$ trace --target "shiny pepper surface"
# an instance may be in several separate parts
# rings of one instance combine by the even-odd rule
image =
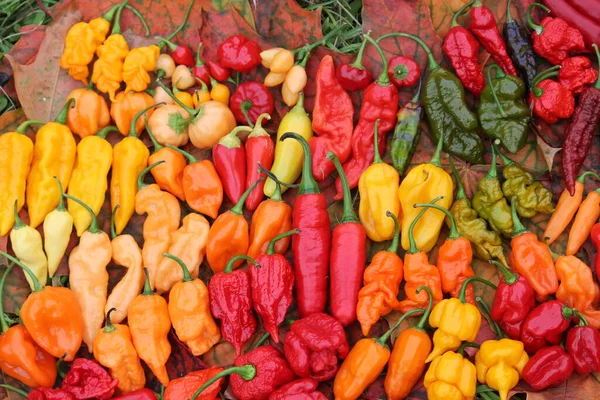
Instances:
[[[147,92],[130,92],[126,94],[125,92],[120,92],[115,96],[115,101],[111,103],[110,114],[115,123],[122,135],[127,136],[130,131],[131,124],[136,114],[145,109],[147,110],[145,115],[138,119],[135,126],[135,133],[139,136],[142,132],[144,128],[144,123],[152,114],[154,110],[146,108],[156,103],[154,100]]]
[[[157,60],[160,54],[160,48],[154,44],[149,46],[135,48],[128,52],[123,63],[123,80],[126,85],[125,93],[132,91],[140,92],[146,90],[151,80],[149,73],[155,69]]]
[[[259,82],[252,81],[242,83],[237,87],[230,100],[229,105],[238,123],[252,125],[256,123],[261,114],[272,114],[274,109],[274,103],[272,95],[266,86]]]
[[[62,184],[57,179],[61,194],[61,198],[57,207],[47,215],[43,223],[44,243],[44,248],[47,258],[48,274],[51,279],[54,276],[65,255],[66,250],[69,244],[73,227],[73,218],[65,206],[63,196],[63,191]]]
[[[269,400],[287,400],[291,398],[300,398],[304,400],[326,400],[327,398],[324,394],[318,391],[318,386],[319,382],[310,378],[305,378],[296,380],[282,386],[271,394],[270,393]]]
[[[600,331],[596,328],[585,325],[582,320],[578,326],[569,329],[565,344],[565,348],[573,360],[575,370],[578,374],[583,375],[600,371]]]
[[[48,264],[46,255],[43,248],[41,235],[38,230],[34,229],[30,226],[23,223],[16,212],[16,203],[15,205],[14,219],[15,223],[10,233],[10,237],[11,245],[16,257],[32,271],[36,278],[45,286],[48,278]],[[28,275],[26,275],[27,281],[33,291],[35,281]]]
[[[259,165],[268,170],[273,166],[275,145],[269,134],[262,126],[264,119],[270,120],[272,118],[267,114],[262,114],[258,116],[252,132],[248,136],[244,144],[246,153],[246,187],[250,187],[254,181],[267,175],[259,167]],[[264,189],[265,181],[261,181],[250,194],[246,201],[246,208],[251,211],[255,211],[264,198]]]
[[[573,114],[575,107],[574,97],[571,91],[563,86],[559,83],[550,79],[545,79],[537,81],[529,95],[529,106],[533,109],[533,113],[543,119],[547,124],[553,124],[562,118],[569,118]]]
[[[575,56],[564,60],[561,64],[561,68],[559,71],[559,83],[576,94],[580,94],[586,85],[592,84],[598,79],[598,71],[591,67],[591,63],[590,59],[584,56]]]
[[[74,107],[70,108],[67,117],[67,125],[72,132],[82,138],[93,135],[110,124],[110,116],[108,107],[104,98],[97,93],[91,88],[74,89],[67,97],[67,101],[72,98],[75,99]]]
[[[504,338],[499,340],[489,340],[482,343],[480,349],[476,354],[475,361],[477,376],[479,382],[499,391],[501,400],[508,400],[508,394],[510,390],[516,386],[522,373],[523,369],[529,360],[528,356],[524,349],[523,342]]]
[[[74,396],[69,392],[62,389],[58,389],[50,388],[40,387],[29,392],[27,399],[32,400],[76,400]]]
[[[226,197],[233,203],[238,203],[246,188],[246,179],[247,175],[246,166],[246,151],[244,146],[238,136],[241,132],[250,132],[253,130],[248,126],[240,126],[234,128],[231,132],[224,136],[213,146],[212,153],[212,158],[218,174],[221,180]]]
[[[185,194],[183,188],[183,171],[187,165],[185,157],[180,153],[170,148],[162,146],[157,142],[148,127],[146,130],[154,146],[154,150],[148,159],[148,166],[158,163],[162,161],[162,163],[158,164],[150,171],[160,189],[170,193],[179,199],[185,202]]]
[[[542,390],[551,387],[555,387],[560,385],[569,379],[573,372],[574,368],[574,364],[571,356],[560,346],[550,346],[539,350],[530,359],[523,371],[522,378],[526,382],[535,390]]]
[[[213,367],[191,372],[182,377],[171,380],[164,391],[163,398],[165,400],[173,400],[190,399],[196,391],[210,379],[223,371],[223,368]],[[213,400],[217,399],[224,381],[222,377],[206,388],[197,398],[199,400]]]
[[[569,327],[574,314],[573,310],[560,301],[556,300],[551,300],[537,306],[528,314],[523,323],[521,330],[521,339],[525,346],[526,351],[531,354],[546,346],[560,344],[563,334]]]
[[[528,91],[531,87],[536,73],[536,57],[533,51],[530,35],[526,28],[514,19],[511,10],[511,0],[508,0],[506,8],[506,19],[503,30],[503,35],[506,42],[507,50],[521,78],[526,82]]]
[[[451,351],[449,351],[435,358],[431,363],[424,377],[424,385],[427,390],[427,395],[429,400],[469,400],[475,398],[476,385],[477,381],[476,376],[476,367],[468,360],[461,355]]]
[[[243,35],[232,35],[220,44],[217,51],[217,55],[218,59],[223,66],[239,72],[247,72],[258,66],[261,61],[260,54],[261,50],[257,43],[249,39]]]
[[[399,110],[397,116],[397,122],[394,131],[391,143],[391,153],[392,163],[400,175],[404,175],[410,164],[413,155],[420,137],[420,123],[423,111],[423,108],[420,102],[421,91],[420,90],[421,84],[412,99],[403,105]]]
[[[324,313],[316,313],[293,322],[284,342],[284,352],[293,372],[301,378],[310,378],[320,381],[326,381],[335,377],[339,368],[338,359],[344,359],[350,350],[343,326],[338,320]]]
[[[64,377],[61,385],[61,389],[72,394],[75,399],[95,399],[102,400],[111,399],[118,384],[118,380],[110,377],[108,373],[95,361],[82,358],[77,358],[73,363],[70,370]]]

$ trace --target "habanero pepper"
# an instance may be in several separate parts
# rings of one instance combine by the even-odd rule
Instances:
[[[164,391],[163,400],[173,400],[190,399],[194,395],[196,391],[211,379],[224,370],[223,368],[215,367],[208,368],[191,372],[182,377],[171,380]],[[201,395],[196,398],[200,400],[213,400],[217,399],[225,379],[221,378],[214,381],[203,390]]]
[[[464,356],[462,347],[458,352],[449,351],[440,356],[436,357],[431,363],[425,375],[423,384],[427,391],[428,400],[443,400],[448,398],[449,392],[457,399],[465,400],[475,398],[477,381],[475,365]],[[464,347],[473,345],[465,343]]]
[[[575,103],[573,93],[568,89],[559,83],[548,78],[558,75],[556,69],[561,67],[556,66],[542,72],[537,75],[533,82],[532,88],[529,94],[529,105],[535,115],[543,119],[546,123],[551,124],[555,123],[562,118],[569,118],[573,114],[575,107]]]
[[[570,378],[574,370],[574,365],[572,357],[560,346],[556,345],[543,348],[538,351],[531,357],[523,370],[522,379],[530,385],[535,390],[542,390],[551,387],[559,386]]]
[[[240,199],[246,189],[246,180],[247,174],[246,167],[246,149],[237,135],[241,132],[250,132],[253,130],[248,126],[237,126],[230,133],[222,137],[212,149],[212,155],[215,168],[222,182],[225,194],[232,203],[237,203]]]
[[[260,115],[265,114],[272,114],[274,110],[274,100],[268,88],[262,83],[254,81],[242,83],[238,86],[230,99],[229,105],[238,123],[252,125],[256,123]]]
[[[600,371],[600,332],[598,329],[588,325],[585,319],[580,317],[580,321],[579,325],[569,329],[565,343],[565,349],[572,358],[574,364],[574,368],[577,373],[581,375],[585,375]]]
[[[272,167],[274,159],[275,145],[268,132],[261,126],[264,119],[271,120],[270,114],[262,114],[257,117],[253,130],[246,139],[245,143],[246,159],[246,187],[250,187],[255,182],[266,174],[259,170],[261,166],[267,170]],[[251,211],[255,211],[264,198],[264,191],[265,181],[261,181],[249,195],[246,201],[246,208]]]
[[[561,68],[559,71],[559,83],[576,94],[580,94],[584,89],[586,85],[594,84],[598,77],[598,71],[591,67],[591,63],[590,59],[584,56],[576,56],[565,59],[561,63]]]
[[[304,159],[302,177],[293,208],[292,221],[293,228],[299,229],[300,233],[292,238],[292,250],[295,274],[297,302],[301,317],[305,317],[311,314],[324,312],[327,300],[327,278],[329,270],[329,261],[331,245],[330,219],[327,209],[327,202],[324,195],[320,191],[311,171],[312,162],[311,151],[305,138],[296,133],[288,132],[283,135],[280,140],[293,139],[301,145],[304,151]]]
[[[57,270],[64,256],[70,240],[73,227],[73,218],[65,206],[63,195],[63,188],[61,182],[56,178],[57,183],[59,187],[61,196],[58,206],[46,216],[43,223],[44,241],[44,248],[47,259],[48,276],[52,278]]]
[[[165,145],[169,144],[177,147],[185,145],[189,142],[189,132],[188,128],[190,123],[194,118],[191,108],[182,101],[161,82],[157,81],[158,86],[170,97],[172,97],[174,103],[164,105],[156,109],[148,119],[148,125],[158,143]]]
[[[389,60],[388,73],[391,82],[397,87],[411,87],[420,82],[421,74],[420,67],[413,58],[406,56],[396,56]]]
[[[221,65],[227,68],[230,68],[238,72],[247,72],[253,69],[259,65],[261,61],[260,54],[261,51],[259,45],[255,42],[242,35],[232,35],[220,44],[217,50],[217,57]]]
[[[319,382],[310,378],[305,378],[296,380],[284,385],[269,395],[269,400],[284,400],[298,396],[306,400],[326,400],[327,398],[324,394],[318,391]]]
[[[525,82],[528,90],[531,89],[536,72],[537,66],[535,55],[533,51],[530,36],[526,29],[512,17],[511,4],[512,0],[507,1],[506,15],[506,19],[503,30],[503,34],[506,44],[508,53],[512,60],[520,76]]]
[[[600,276],[600,223],[597,222],[592,228],[590,235],[591,242],[592,242],[596,250],[594,265],[594,272],[596,273],[596,277]]]
[[[154,151],[149,157],[147,162],[148,166],[156,164],[150,171],[160,189],[170,193],[179,199],[185,202],[185,195],[182,182],[184,169],[187,166],[185,157],[180,153],[170,148],[163,146],[156,141],[146,121],[145,120],[146,131],[153,144]]]
[[[67,101],[74,98],[74,106],[69,108],[67,116],[66,124],[72,132],[82,138],[93,135],[110,124],[110,116],[108,106],[104,98],[92,89],[91,85],[86,88],[81,88],[71,91],[67,97]]]
[[[74,360],[69,371],[63,378],[61,389],[73,395],[75,400],[92,399],[108,399],[112,398],[118,383],[117,379],[111,377],[105,369],[96,361],[83,358],[78,358]]]
[[[339,64],[335,70],[335,77],[343,89],[350,91],[359,91],[365,89],[373,80],[372,73],[364,67],[362,61],[367,42],[367,37],[370,36],[371,31],[370,31],[363,35],[363,39],[358,51],[355,61],[352,63]]]
[[[593,226],[600,216],[600,188],[588,193],[588,194],[580,205],[570,230],[566,251],[566,255],[572,255],[578,252],[589,236]]]
[[[155,102],[152,96],[146,92],[130,92],[126,94],[121,92],[115,96],[115,101],[111,103],[110,114],[116,125],[123,136],[128,136],[132,122],[136,114],[142,110],[147,109],[146,114],[137,120],[135,127],[135,131],[138,136],[142,133],[145,123],[155,110],[146,108],[156,103],[160,103],[160,101]]]
[[[561,343],[563,333],[568,329],[575,314],[574,310],[558,300],[550,300],[535,307],[527,316],[523,322],[521,330],[521,341],[524,343],[526,351],[531,354],[545,347]]]
[[[421,88],[420,82],[418,90],[411,100],[406,103],[398,110],[397,121],[391,141],[391,155],[392,163],[400,175],[404,175],[409,165],[420,138],[420,124],[423,108],[420,102]]]

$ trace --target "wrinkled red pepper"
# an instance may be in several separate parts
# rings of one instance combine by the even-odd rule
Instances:
[[[39,387],[30,392],[27,397],[28,400],[77,400],[71,393],[59,388],[56,389],[52,388]]]
[[[272,114],[274,109],[274,100],[268,88],[262,83],[254,81],[241,83],[231,97],[229,106],[235,117],[238,123],[251,125],[255,124],[258,118],[262,114]]]
[[[95,361],[81,358],[76,358],[73,363],[70,370],[63,379],[61,389],[71,393],[76,400],[80,400],[91,399],[100,400],[111,399],[118,384],[118,380],[111,377],[103,367]]]
[[[218,378],[216,377],[224,372],[224,368],[214,367],[208,368],[191,372],[184,376],[171,380],[165,389],[162,400],[189,400],[201,387],[206,386],[196,398],[196,400],[213,400],[217,399],[224,382],[224,378]],[[210,384],[206,385],[209,381],[213,381]]]
[[[573,359],[574,367],[576,372],[581,375],[586,375],[593,372],[600,372],[600,331],[588,325],[584,318],[580,317],[581,320],[579,325],[569,330],[565,344],[565,349]]]
[[[339,359],[344,359],[349,351],[349,347],[344,329],[341,323],[335,318],[323,313],[317,313],[296,321],[291,326],[284,344],[284,353],[294,373],[302,378],[311,378],[321,382],[334,378],[339,368]]]
[[[137,390],[114,398],[114,400],[157,400],[156,394],[152,390],[145,388],[143,389]]]
[[[391,82],[397,87],[409,87],[413,86],[419,82],[421,75],[420,67],[413,58],[406,56],[396,56],[389,61],[388,72],[388,76]]]
[[[192,71],[192,74],[199,79],[203,81],[206,85],[210,84],[210,73],[208,65],[203,61],[201,56],[203,43],[200,42],[197,50],[196,57],[196,61]]]
[[[258,180],[267,175],[263,172],[259,172],[259,165],[265,169],[270,170],[273,164],[274,158],[275,145],[268,132],[262,126],[263,119],[271,120],[269,114],[261,114],[256,121],[254,128],[246,140],[245,144],[247,168],[246,169],[246,187],[250,188],[255,182],[259,181],[256,187],[251,191],[246,200],[245,205],[248,210],[253,211],[259,206],[264,196],[264,190],[265,181]]]
[[[221,138],[217,144],[213,147],[212,153],[214,165],[218,175],[221,180],[225,194],[232,203],[236,204],[246,190],[246,180],[247,176],[246,165],[246,151],[237,135],[242,131],[251,131],[252,129],[246,126],[238,126],[228,134]]]
[[[547,123],[551,124],[555,123],[562,118],[568,118],[573,114],[575,107],[575,100],[572,92],[559,83],[548,78],[558,75],[556,66],[538,74],[533,82],[533,86],[529,95],[529,105],[533,110],[534,114],[540,117]]]
[[[165,43],[171,51],[171,56],[174,62],[178,65],[184,65],[188,67],[193,67],[195,63],[194,62],[194,55],[192,50],[188,46],[184,45],[178,45],[165,38],[160,38],[161,42]]]
[[[210,74],[213,78],[220,82],[223,82],[229,79],[231,73],[230,69],[225,67],[220,63],[216,61],[208,61],[207,63]]]
[[[239,72],[247,72],[253,69],[259,65],[261,61],[260,54],[261,50],[259,46],[256,42],[249,40],[245,35],[231,35],[224,42],[220,44],[217,51],[217,55],[221,65]]]
[[[539,350],[534,356],[530,358],[523,370],[522,377],[534,390],[542,390],[551,387],[555,387],[565,382],[572,375],[574,368],[573,360],[569,354],[567,354],[561,346],[551,346]]]
[[[562,335],[569,327],[574,315],[574,310],[558,300],[551,300],[541,304],[533,309],[524,320],[521,330],[521,339],[527,352],[531,354],[546,346],[558,344],[561,342]]]
[[[600,275],[600,221],[593,226],[590,234],[590,238],[596,250],[596,253],[594,265],[594,269],[596,274],[596,278],[599,279]]]
[[[582,56],[574,56],[566,59],[562,61],[561,66],[562,67],[559,71],[559,83],[576,94],[580,94],[586,85],[592,84],[598,79],[598,71],[591,67],[591,62],[589,58]]]
[[[305,378],[303,379],[299,379],[289,383],[281,387],[269,396],[269,400],[326,400],[327,398],[325,395],[317,390],[319,382],[310,378]]]
[[[366,37],[370,35],[370,30],[364,37],[356,58],[352,64],[347,63],[338,65],[335,71],[335,75],[342,88],[349,91],[357,91],[365,89],[373,80],[372,73],[363,66],[362,62],[363,56],[367,41]]]

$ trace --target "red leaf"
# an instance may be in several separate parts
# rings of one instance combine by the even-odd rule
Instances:
[[[297,2],[293,0],[274,0],[272,1],[258,1],[255,12],[256,16],[257,30],[260,35],[273,39],[273,45],[290,49],[300,46],[309,42],[313,42],[322,38],[321,29],[321,12],[319,8],[314,11],[306,10],[299,6]]]

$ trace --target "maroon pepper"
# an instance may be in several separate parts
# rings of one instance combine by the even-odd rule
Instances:
[[[413,58],[406,56],[396,56],[389,60],[388,72],[388,76],[393,84],[397,87],[410,87],[415,85],[420,80],[421,74],[420,67]]]
[[[89,399],[102,400],[111,399],[118,384],[118,380],[111,377],[105,369],[100,364],[95,361],[81,358],[74,359],[74,361],[68,373],[64,376],[61,389],[71,393],[76,400],[82,400]]]
[[[210,74],[213,78],[220,82],[227,81],[230,77],[230,73],[231,73],[230,69],[225,67],[218,62],[214,61],[208,61],[207,63]]]
[[[140,389],[114,398],[114,400],[158,400],[156,395],[151,389],[143,388],[145,389]]]
[[[271,120],[269,114],[261,114],[256,121],[254,128],[246,140],[245,144],[247,168],[246,187],[251,187],[253,183],[266,176],[265,172],[260,172],[259,167],[270,170],[273,164],[274,158],[275,145],[268,132],[262,126],[263,119]],[[259,206],[264,196],[264,190],[265,181],[263,180],[251,191],[246,200],[245,206],[248,210],[253,211]]]
[[[340,177],[344,191],[343,212],[340,223],[333,228],[330,261],[330,304],[331,314],[346,327],[357,320],[357,311],[358,295],[363,283],[363,277],[366,261],[366,232],[356,215],[353,208],[351,195],[347,180],[342,167],[336,155],[332,152],[327,152],[327,159],[332,160]]]
[[[580,324],[574,327],[569,330],[565,344],[565,349],[573,359],[574,367],[576,372],[581,375],[586,375],[593,372],[600,372],[600,331],[588,325],[584,317],[579,314]]]
[[[524,277],[507,269],[504,265],[496,261],[492,260],[491,262],[498,267],[504,276],[500,281],[496,290],[491,310],[491,317],[510,338],[516,340],[520,340],[521,336],[521,326],[527,315],[535,306],[535,292],[531,286]]]
[[[365,89],[373,80],[372,73],[363,66],[362,60],[367,41],[367,36],[370,36],[370,30],[364,37],[363,41],[359,50],[355,61],[351,64],[340,64],[336,69],[336,77],[341,86],[346,90],[351,91],[357,91]]]
[[[523,370],[522,375],[523,380],[529,384],[535,390],[542,390],[551,387],[555,387],[565,382],[572,375],[574,368],[574,364],[570,355],[566,353],[561,346],[553,346],[539,349],[534,356],[530,358]]]
[[[317,390],[319,382],[310,378],[305,378],[303,379],[299,379],[289,383],[281,387],[269,396],[269,400],[291,400],[295,399],[300,400],[326,400],[327,398],[325,395]]]
[[[169,40],[165,38],[158,37],[160,41],[165,43],[169,47],[171,51],[171,55],[174,61],[178,65],[184,65],[188,67],[193,67],[195,63],[193,51],[187,46],[183,45],[177,45]]]
[[[242,124],[254,125],[261,114],[272,114],[274,109],[274,100],[268,88],[262,83],[254,81],[241,83],[231,97],[229,106],[237,121]]]
[[[553,345],[560,343],[564,332],[568,329],[574,315],[574,310],[558,300],[551,300],[541,304],[533,309],[524,320],[521,330],[521,339],[527,352],[531,354],[546,346]]]
[[[250,278],[246,271],[239,269],[233,271],[233,266],[236,261],[240,259],[244,259],[251,263],[255,263],[255,261],[244,255],[237,255],[229,261],[224,272],[217,273],[211,279],[209,285],[209,295],[211,312],[214,317],[221,320],[221,331],[223,338],[231,343],[235,349],[237,355],[241,354],[243,344],[255,333],[257,325],[256,319],[252,311],[252,300]]]
[[[239,72],[247,72],[253,69],[259,65],[261,61],[260,54],[261,50],[257,43],[248,39],[245,35],[231,35],[224,42],[220,44],[217,51],[217,55],[221,65]]]
[[[310,148],[306,139],[295,133],[288,132],[281,137],[280,142],[290,138],[297,140],[303,148],[304,154],[302,177],[294,204],[292,218],[292,226],[301,232],[292,238],[292,251],[294,263],[298,309],[301,316],[305,317],[311,314],[324,312],[327,300],[327,277],[329,270],[330,243],[331,239],[330,222],[326,197],[321,193],[312,173],[312,160]]]
[[[196,57],[196,61],[194,66],[192,70],[192,74],[197,78],[201,80],[207,86],[210,82],[210,72],[207,65],[203,61],[201,57],[202,47],[204,43],[200,42],[197,50]]]
[[[227,197],[232,203],[236,204],[246,190],[246,151],[240,140],[237,136],[241,131],[251,131],[252,128],[245,126],[238,126],[229,133],[220,139],[218,143],[214,146],[212,151],[214,165],[218,175],[222,182],[224,191]]]

